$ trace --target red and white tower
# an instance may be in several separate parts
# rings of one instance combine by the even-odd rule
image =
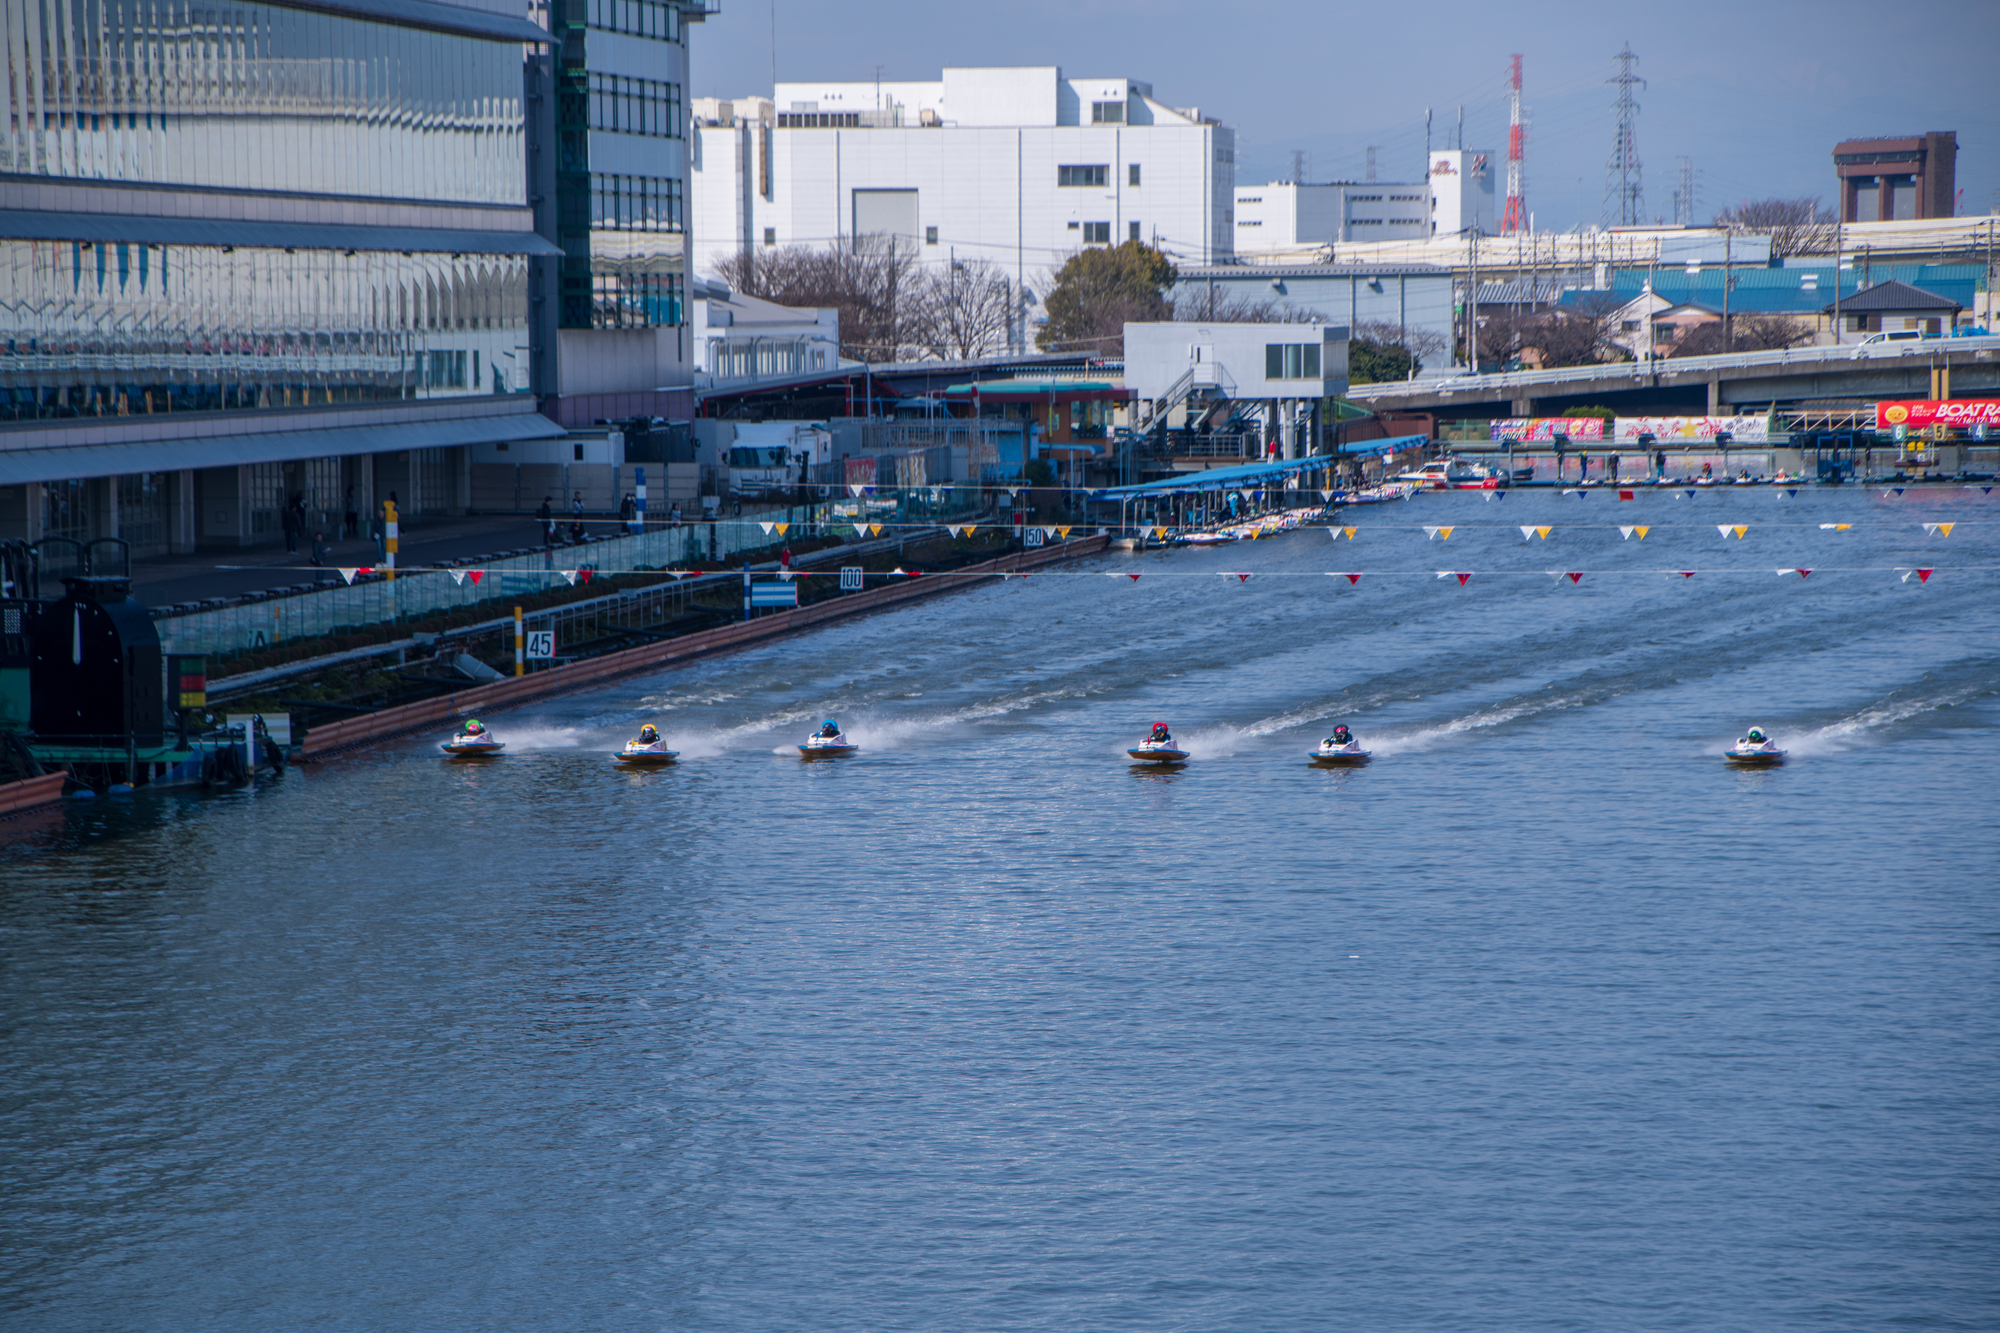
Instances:
[[[1521,94],[1522,86],[1522,55],[1514,54],[1511,58],[1511,75],[1509,85],[1510,127],[1507,160],[1506,199],[1500,230],[1501,234],[1513,234],[1527,230],[1528,222],[1524,199],[1523,170],[1525,132],[1523,121]]]

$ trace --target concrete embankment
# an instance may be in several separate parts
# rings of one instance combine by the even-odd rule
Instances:
[[[735,649],[939,593],[971,587],[997,575],[1103,552],[1110,539],[1095,535],[1010,554],[976,565],[903,579],[882,588],[840,596],[796,610],[771,614],[739,624],[695,633],[314,727],[305,738],[301,752],[307,761],[451,721],[474,712],[489,712],[627,675]]]

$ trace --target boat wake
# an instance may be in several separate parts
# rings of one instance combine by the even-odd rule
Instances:
[[[1870,705],[1846,717],[1780,741],[1795,755],[1821,755],[1834,753],[1869,743],[1875,733],[1921,715],[1956,706],[1986,695],[2000,693],[2000,682],[1990,678],[1984,681],[1966,684],[1928,696],[1890,697]]]
[[[1408,731],[1374,733],[1364,742],[1375,754],[1386,755],[1420,752],[1431,749],[1465,733],[1503,725],[1525,718],[1585,705],[1596,700],[1583,692],[1526,699],[1477,711],[1458,718]]]

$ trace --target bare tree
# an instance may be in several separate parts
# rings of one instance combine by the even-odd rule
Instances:
[[[1725,331],[1721,320],[1706,322],[1689,328],[1673,342],[1667,354],[1672,357],[1712,355],[1735,351],[1781,350],[1799,346],[1811,341],[1814,336],[1812,328],[1804,322],[1776,314],[1755,313],[1732,316],[1733,336]]]
[[[1577,301],[1542,311],[1498,311],[1482,320],[1478,332],[1481,360],[1504,363],[1516,360],[1533,362],[1544,368],[1572,367],[1597,364],[1624,354],[1610,339],[1611,316],[1618,304],[1610,293],[1584,292]]]
[[[1216,323],[1274,323],[1281,324],[1326,323],[1328,319],[1324,312],[1242,294],[1218,293],[1209,288],[1191,285],[1175,293],[1171,317],[1178,321]]]
[[[1773,257],[1831,254],[1834,248],[1836,233],[1835,214],[1823,206],[1820,196],[1775,198],[1743,202],[1733,209],[1725,209],[1715,217],[1713,224],[1770,236]]]
[[[952,359],[967,359],[1002,351],[1008,344],[1017,303],[1015,290],[1004,269],[985,259],[954,261],[945,272],[927,268],[919,277],[916,290],[915,338],[931,356]]]
[[[1350,330],[1352,339],[1370,341],[1383,348],[1399,348],[1409,354],[1419,368],[1444,353],[1449,345],[1448,335],[1440,330],[1410,326],[1386,320],[1357,320]]]
[[[739,253],[718,265],[718,274],[736,290],[787,306],[836,309],[839,313],[842,356],[881,363],[920,353],[919,326],[921,281],[914,249],[892,237],[871,235],[825,247],[794,246]]]

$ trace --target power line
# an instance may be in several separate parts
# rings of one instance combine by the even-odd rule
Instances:
[[[1639,105],[1633,94],[1635,88],[1644,88],[1647,82],[1632,70],[1638,59],[1627,42],[1617,57],[1620,73],[1605,82],[1618,87],[1618,96],[1613,107],[1617,122],[1613,148],[1607,167],[1603,219],[1608,225],[1635,226],[1645,222],[1641,163],[1636,148],[1636,124]]]

